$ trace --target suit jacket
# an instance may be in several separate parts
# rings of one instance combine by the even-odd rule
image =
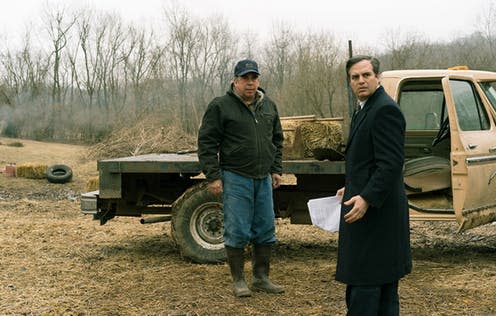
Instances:
[[[405,121],[399,107],[387,94],[381,85],[369,98],[363,108],[353,117],[346,149],[346,171],[344,202],[355,195],[360,195],[369,203],[369,207],[363,218],[351,224],[345,223],[343,217],[352,207],[342,204],[340,226],[336,280],[350,285],[378,285],[396,281],[411,271],[412,263],[410,248],[408,204],[404,189],[403,175],[404,155]]]

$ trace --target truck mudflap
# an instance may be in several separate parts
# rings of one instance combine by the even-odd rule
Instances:
[[[496,221],[496,204],[492,204],[490,205],[486,205],[479,207],[471,209],[464,209],[461,213],[462,217],[460,223],[459,232]]]
[[[97,199],[99,194],[99,190],[95,190],[97,191],[93,191],[81,194],[80,201],[80,208],[82,213],[85,214],[89,214],[96,215],[98,212],[97,203]]]

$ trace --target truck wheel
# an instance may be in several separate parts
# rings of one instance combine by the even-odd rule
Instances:
[[[203,182],[192,187],[185,192],[173,205],[171,231],[182,256],[198,263],[216,263],[225,261],[226,257],[223,236],[224,231],[223,220],[223,206],[221,196],[215,196],[209,192],[206,187],[207,183]]]

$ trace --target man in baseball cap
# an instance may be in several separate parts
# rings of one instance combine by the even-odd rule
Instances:
[[[251,59],[243,59],[235,65],[231,86],[224,96],[214,98],[208,106],[203,118],[198,137],[198,152],[199,162],[206,177],[208,191],[216,195],[222,195],[224,220],[224,242],[227,259],[233,281],[233,289],[236,297],[252,296],[252,290],[270,293],[284,293],[284,288],[273,283],[269,278],[270,263],[272,246],[276,242],[273,201],[273,190],[282,183],[282,152],[283,134],[276,104],[260,89],[258,64]],[[253,277],[250,290],[247,284],[244,275],[245,248],[251,243],[253,245],[252,268]]]

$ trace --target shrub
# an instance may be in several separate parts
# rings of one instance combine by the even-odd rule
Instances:
[[[7,146],[14,147],[24,147],[23,143],[21,142],[19,142],[15,141],[17,142],[12,142],[7,144]]]

